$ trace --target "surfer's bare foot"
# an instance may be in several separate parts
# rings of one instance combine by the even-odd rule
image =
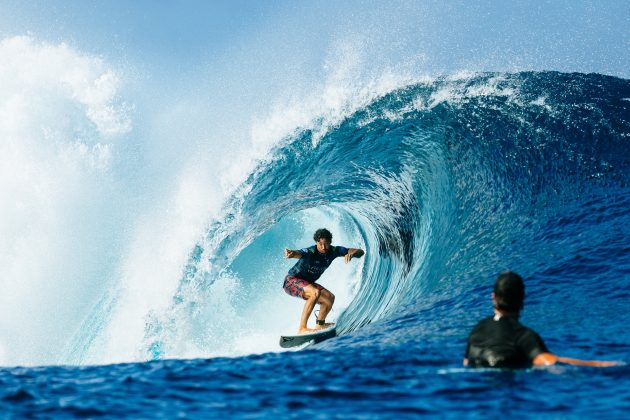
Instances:
[[[329,328],[334,326],[336,324],[334,323],[325,323],[322,325],[316,325],[316,330],[320,330]]]
[[[317,329],[306,328],[301,328],[298,330],[298,334],[303,334],[313,332],[317,331],[315,330]]]

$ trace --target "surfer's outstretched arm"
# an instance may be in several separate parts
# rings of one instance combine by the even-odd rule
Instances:
[[[347,263],[353,258],[360,258],[366,253],[361,249],[349,248],[347,253],[344,258],[345,262]]]
[[[532,362],[534,366],[547,366],[552,365],[556,363],[562,363],[581,366],[606,367],[617,366],[621,364],[620,362],[612,361],[583,360],[563,357],[558,356],[552,353],[546,352],[540,354],[534,358]]]
[[[302,253],[298,250],[291,250],[287,248],[284,249],[285,258],[298,258],[298,259],[302,257]]]

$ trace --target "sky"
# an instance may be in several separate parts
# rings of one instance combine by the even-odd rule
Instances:
[[[475,71],[537,69],[592,72],[628,77],[630,36],[630,2],[622,0],[585,1],[396,1],[388,2],[366,1],[146,1],[24,1],[2,0],[0,4],[0,35],[4,37],[29,33],[42,40],[69,43],[84,51],[152,66],[192,66],[215,62],[227,56],[237,58],[241,54],[257,56],[263,62],[281,62],[289,67],[304,62],[317,63],[336,40],[347,38],[357,39],[378,49],[379,59],[398,64],[423,58],[417,65],[419,71],[446,73],[464,69]]]
[[[585,1],[566,0],[548,1],[442,1],[434,0],[392,1],[246,1],[156,1],[0,0],[0,38],[29,34],[36,42],[65,43],[83,53],[102,57],[124,77],[126,93],[153,114],[153,105],[184,100],[199,101],[195,97],[205,93],[208,109],[223,122],[236,112],[242,115],[265,115],[274,102],[305,96],[333,77],[372,79],[388,71],[412,77],[447,75],[460,72],[541,70],[573,72],[595,72],[626,78],[630,76],[630,2],[623,0]]]

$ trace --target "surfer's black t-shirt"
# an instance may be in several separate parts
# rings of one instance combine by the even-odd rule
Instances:
[[[497,320],[492,317],[485,318],[477,324],[469,336],[466,352],[466,356],[471,367],[500,367],[513,368],[530,367],[534,358],[540,354],[548,351],[542,339],[537,333],[521,324],[514,317],[504,316]]]
[[[310,282],[315,282],[330,265],[335,258],[345,256],[348,252],[348,248],[340,246],[332,246],[326,254],[321,254],[314,245],[300,250],[302,256],[294,266],[289,270],[288,274],[295,277],[306,280]]]

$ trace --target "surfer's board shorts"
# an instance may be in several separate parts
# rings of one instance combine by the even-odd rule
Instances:
[[[324,287],[316,283],[312,283],[306,280],[300,279],[294,276],[287,275],[284,281],[283,288],[287,294],[295,297],[299,297],[306,300],[307,299],[304,295],[304,288],[309,285],[312,285],[321,291]]]

